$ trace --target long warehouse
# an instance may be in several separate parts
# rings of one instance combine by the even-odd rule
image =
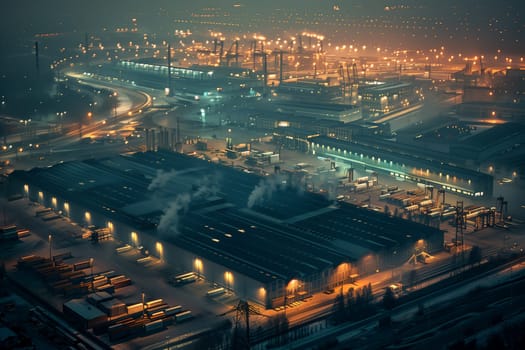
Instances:
[[[337,286],[350,280],[350,276],[365,275],[406,263],[417,248],[431,253],[441,249],[443,244],[443,231],[344,203],[335,203],[320,195],[304,191],[302,181],[290,173],[261,177],[177,153],[158,151],[119,156],[98,160],[66,162],[49,168],[38,168],[27,171],[15,171],[10,177],[10,191],[20,193],[86,227],[107,229],[116,239],[134,246],[144,246],[150,253],[178,270],[191,271],[232,291],[240,297],[270,308],[276,307]]]

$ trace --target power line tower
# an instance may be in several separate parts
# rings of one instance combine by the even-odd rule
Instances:
[[[255,315],[267,317],[267,316],[260,313],[258,309],[247,302],[243,300],[239,300],[238,304],[230,310],[217,316],[224,316],[230,314],[234,312],[236,313],[235,317],[233,334],[231,348],[233,350],[250,350],[250,315]]]
[[[464,230],[466,223],[466,217],[464,211],[463,201],[457,201],[456,207],[456,211],[455,244],[456,248],[455,257],[457,260],[458,252],[458,247],[461,246],[462,261],[464,264]]]
[[[499,217],[498,222],[499,223],[503,223],[504,221],[507,210],[507,201],[504,200],[504,197],[500,196],[497,199],[497,213]]]

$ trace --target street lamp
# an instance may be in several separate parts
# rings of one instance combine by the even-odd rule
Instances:
[[[146,317],[145,316],[145,295],[144,290],[141,294],[142,300],[142,318]]]
[[[90,264],[91,274],[91,288],[93,292],[94,290],[94,283],[93,272],[94,258],[91,257],[89,260]]]
[[[29,119],[24,119],[20,120],[20,123],[24,125],[24,134],[28,139],[29,137],[29,133],[27,128],[28,124],[32,121],[29,117]]]
[[[48,236],[49,252],[49,260],[52,261],[52,236],[50,233]]]

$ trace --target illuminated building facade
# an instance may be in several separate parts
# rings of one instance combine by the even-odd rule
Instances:
[[[411,83],[401,82],[392,82],[373,85],[363,88],[361,104],[362,108],[363,116],[371,118],[378,118],[388,113],[407,108],[413,105],[419,101],[418,95],[415,89]]]
[[[429,185],[463,196],[474,197],[492,196],[493,190],[493,176],[464,168],[451,165],[438,160],[414,156],[404,153],[395,152],[385,147],[363,145],[355,142],[348,142],[320,136],[311,140],[310,150],[312,154],[324,156],[345,164],[356,164],[403,180]]]

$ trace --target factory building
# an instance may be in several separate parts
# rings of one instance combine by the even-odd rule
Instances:
[[[346,123],[353,122],[361,119],[362,117],[360,108],[350,105],[327,103],[311,103],[304,102],[300,103],[284,102],[280,102],[278,105],[278,110],[284,113],[297,116],[308,117],[317,120],[328,120]]]
[[[496,125],[479,133],[463,139],[459,142],[451,146],[450,152],[462,158],[471,160],[475,164],[485,161],[496,160],[503,154],[510,152],[517,148],[521,147],[522,142],[525,131],[525,125],[518,123],[511,122],[503,124]]]
[[[171,67],[171,74],[173,78],[181,78],[193,80],[218,80],[228,78],[250,77],[251,73],[250,69],[246,69],[231,67],[221,67],[196,65],[191,67]],[[117,63],[118,66],[127,70],[150,73],[157,75],[168,75],[168,69],[167,65],[158,62],[154,63],[124,60]]]
[[[322,196],[304,191],[302,178],[291,173],[262,177],[172,152],[158,151],[119,156],[105,159],[62,163],[49,168],[38,168],[28,171],[15,171],[9,178],[11,191],[20,193],[90,229],[103,228],[116,239],[136,247],[142,246],[152,255],[182,272],[190,271],[233,292],[238,296],[269,308],[283,305],[348,282],[357,276],[369,274],[407,262],[417,249],[433,252],[442,248],[443,234],[440,230],[343,203],[335,203]]]
[[[324,156],[352,167],[353,164],[363,166],[369,169],[390,175],[399,179],[433,186],[460,195],[472,197],[492,196],[493,190],[493,177],[487,174],[452,165],[439,160],[414,156],[405,152],[397,152],[383,145],[368,145],[360,143],[343,141],[323,136],[310,139],[310,152],[315,155]]]
[[[412,106],[419,101],[419,94],[410,82],[397,82],[379,83],[374,85],[363,87],[361,104],[364,118],[365,117],[376,119],[381,117],[386,114]]]
[[[282,99],[287,100],[287,99],[297,101],[324,101],[326,102],[331,101],[341,96],[342,90],[337,79],[302,79],[294,81],[283,81],[276,90],[277,95]]]

